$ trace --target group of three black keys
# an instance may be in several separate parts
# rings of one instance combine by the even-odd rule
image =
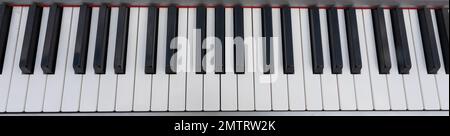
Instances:
[[[350,70],[352,74],[360,74],[362,66],[355,8],[349,7],[345,9],[345,16],[347,39],[340,39],[339,30],[337,7],[329,7],[327,11],[327,23],[329,31],[329,44],[332,74],[341,74],[343,65],[340,40],[347,40]],[[33,74],[43,6],[35,3],[30,5],[21,54],[19,66],[23,74]],[[45,74],[54,74],[55,67],[62,14],[62,6],[58,4],[52,4],[49,11],[49,15],[41,64],[41,68]],[[439,59],[430,9],[425,7],[418,10],[419,19],[427,70],[428,74],[435,74],[441,66]],[[87,4],[81,4],[80,9],[73,65],[76,74],[84,74],[86,70],[86,65],[92,6]],[[394,8],[390,10],[392,21],[398,70],[402,74],[408,74],[411,67],[411,62],[402,8]],[[379,72],[381,74],[389,74],[391,63],[383,8],[377,7],[372,9],[373,23]],[[103,3],[99,8],[98,27],[95,46],[94,69],[96,74],[105,74],[111,6]],[[129,6],[122,4],[119,8],[116,44],[115,48],[114,67],[115,74],[124,74],[126,66]],[[156,72],[158,21],[159,16],[158,6],[148,6],[148,16],[145,63],[145,74],[152,74]],[[321,74],[324,68],[319,11],[318,7],[308,7],[311,44],[312,66],[314,74]],[[294,74],[294,68],[293,45],[292,38],[291,8],[287,6],[281,6],[282,51],[283,67],[284,74]],[[449,38],[449,30],[448,9],[442,8],[436,8],[436,16],[446,73],[449,73],[449,50],[448,46]],[[0,4],[0,75],[2,70],[6,47],[12,10],[12,6],[5,4]],[[272,8],[268,5],[262,7],[262,36],[266,37],[263,43],[263,54],[272,54],[273,48],[270,39],[273,35],[272,20]],[[167,24],[167,37],[168,41],[177,37],[178,17],[178,10],[176,5],[168,5]],[[225,32],[225,6],[215,6],[215,16],[222,16],[215,18],[215,36],[223,43],[219,46],[224,46]],[[243,6],[233,6],[234,32],[234,37],[244,37],[244,23]],[[235,53],[234,60],[234,73],[239,74],[245,73],[244,45],[235,43],[234,48]],[[202,5],[196,7],[196,28],[201,30],[201,40],[206,39],[206,6]],[[215,74],[225,74],[225,50],[220,50],[215,57],[216,64]],[[263,55],[264,74],[269,74],[273,73],[273,55]],[[171,61],[167,59],[165,68],[166,74],[176,74],[176,68]],[[177,49],[171,48],[169,42],[167,42],[166,51],[166,58],[169,58],[176,55]],[[199,51],[197,59],[202,59],[207,51],[198,44],[195,49]],[[205,74],[201,61],[197,61],[201,69],[196,69],[196,73]]]

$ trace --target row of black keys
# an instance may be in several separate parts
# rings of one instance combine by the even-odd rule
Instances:
[[[42,12],[42,8],[36,4],[32,4],[29,10],[21,56],[19,64],[23,74],[33,74],[38,39]],[[41,68],[45,74],[54,74],[55,66],[62,12],[62,6],[53,3],[50,7],[48,23],[45,40]],[[86,70],[86,64],[91,15],[91,7],[86,4],[80,5],[80,11],[73,65],[76,74],[84,74]],[[428,74],[435,74],[441,66],[439,59],[430,10],[426,8],[422,8],[418,11]],[[397,8],[390,10],[393,28],[398,69],[400,74],[408,74],[412,66],[408,46],[402,9]],[[383,8],[378,8],[372,9],[378,65],[380,74],[389,74],[392,65],[390,59]],[[107,53],[110,15],[110,7],[104,4],[100,6],[98,29],[95,46],[94,69],[96,74],[104,74],[106,67],[106,57]],[[345,15],[349,57],[351,74],[360,74],[362,66],[355,9],[345,9]],[[122,4],[119,8],[119,14],[114,62],[115,74],[124,74],[126,62],[128,25],[129,8]],[[309,12],[313,73],[321,74],[324,68],[319,13],[319,7],[310,7]],[[328,22],[332,74],[341,74],[343,65],[341,50],[337,9],[330,7],[327,11],[327,20],[336,20]],[[289,6],[281,7],[283,66],[285,74],[294,74],[294,69],[291,15]],[[154,6],[149,6],[148,14],[147,41],[145,67],[145,73],[153,75],[156,71],[156,58],[158,14],[158,8]],[[445,68],[448,75],[449,69],[449,51],[448,44],[449,34],[448,9],[436,9],[436,16]],[[2,69],[7,40],[12,8],[2,3],[0,7],[0,65],[0,74]],[[215,35],[222,42],[221,46],[224,46],[225,32],[225,10],[224,6],[216,6],[215,11],[215,16],[222,16],[215,19]],[[174,4],[168,7],[167,39],[177,38],[178,10]],[[262,36],[267,37],[273,37],[271,6],[263,6],[262,11]],[[264,73],[269,74],[273,72],[272,44],[269,38],[263,44],[263,51]],[[243,7],[239,6],[234,6],[234,37],[244,37]],[[201,40],[206,39],[206,7],[201,5],[197,7],[197,20],[196,27],[201,30]],[[235,56],[241,56],[235,58],[235,74],[245,73],[245,66],[244,51],[237,49],[244,46],[243,44],[235,44]],[[176,62],[170,62],[170,58],[177,53],[177,49],[169,48],[171,43],[167,42],[166,65],[166,74],[176,74]],[[220,74],[225,73],[225,54],[223,49],[215,53],[222,55],[216,57],[216,66],[215,73]],[[207,50],[202,48],[201,42],[195,47],[200,53],[195,58],[201,60],[205,55]],[[201,61],[197,61],[196,72],[203,75],[206,71],[202,68]]]

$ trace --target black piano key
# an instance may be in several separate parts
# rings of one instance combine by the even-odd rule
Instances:
[[[271,39],[273,36],[273,31],[272,14],[272,10],[271,6],[267,5],[262,8],[262,37],[264,38],[262,47],[263,49],[263,70],[264,74],[269,74],[273,73],[273,54],[272,52],[273,42]]]
[[[450,58],[449,49],[449,17],[448,8],[442,8],[440,9],[436,9],[436,20],[437,22],[440,39],[441,44],[442,54],[444,62],[446,74],[449,74],[449,67],[450,63],[449,56]]]
[[[215,11],[215,37],[219,39],[219,41],[214,41],[216,42],[215,49],[215,73],[218,74],[224,74],[225,72],[225,9],[223,5],[218,5],[220,6],[216,6]]]
[[[320,23],[319,8],[314,6],[309,8],[309,19],[310,31],[311,45],[311,49],[313,73],[316,74],[322,74],[323,72],[324,65],[323,58],[322,44],[321,33]]]
[[[242,6],[238,5],[236,6],[235,6],[233,10],[234,24],[234,38],[237,39],[242,39],[240,40],[235,40],[234,47],[234,54],[235,52],[234,61],[234,66],[235,74],[244,74],[245,72],[245,46],[243,41],[244,35],[244,21],[243,10]]]
[[[329,44],[330,56],[332,73],[335,74],[341,74],[342,72],[343,65],[341,48],[339,26],[337,10],[334,6],[329,9],[327,9],[327,23],[329,39]]]
[[[62,7],[56,4],[52,4],[50,7],[49,16],[48,20],[46,33],[45,38],[43,51],[42,55],[41,66],[43,73],[48,74],[54,74],[55,70],[56,60],[58,49],[58,45],[60,34],[61,23],[62,17]]]
[[[292,29],[291,15],[291,11],[290,7],[287,6],[283,6],[281,9],[281,16],[282,36],[282,41],[283,65],[284,74],[294,74],[294,63],[293,48]]]
[[[96,41],[95,45],[94,60],[94,70],[96,74],[105,74],[106,68],[107,57],[108,43],[109,34],[110,20],[111,9],[110,8],[107,4],[102,4],[99,9],[99,14],[97,28]]]
[[[350,8],[345,10],[345,19],[346,25],[347,39],[349,58],[350,70],[352,74],[360,74],[361,72],[362,65],[361,54],[359,39],[357,23],[356,13],[354,8]]]
[[[431,13],[429,8],[422,8],[418,10],[420,28],[421,32],[423,46],[426,63],[427,69],[428,74],[436,74],[440,67],[441,66],[438,54],[436,39],[434,32],[434,30],[432,20]]]
[[[77,33],[75,47],[73,62],[73,67],[76,74],[85,74],[86,68],[86,64],[88,49],[88,45],[90,32],[91,16],[92,9],[90,8],[88,4],[84,4],[80,6],[80,8],[79,17],[77,29]]]
[[[195,67],[197,75],[198,74],[204,74],[206,73],[205,69],[202,64],[203,62],[202,58],[203,59],[206,53],[206,49],[202,48],[203,44],[202,44],[206,38],[206,7],[203,5],[199,5],[196,9],[196,29],[199,29],[200,31],[200,41],[197,41],[195,46],[196,54],[195,58],[196,60],[196,67]],[[197,37],[196,41],[198,39]]]
[[[384,15],[384,9],[380,7],[377,8],[373,9],[372,10],[373,26],[376,46],[377,58],[378,66],[379,70],[379,74],[389,74],[391,68],[391,64],[389,48],[387,37],[386,27]]]
[[[166,56],[166,74],[176,74],[177,68],[177,59],[176,61],[177,56],[176,54],[177,50],[176,47],[171,47],[171,45],[175,46],[178,44],[176,43],[170,43],[172,42],[172,38],[173,39],[177,37],[178,29],[178,10],[175,5],[170,5],[168,9],[168,20],[167,29]],[[173,41],[173,42],[177,42],[175,41]]]
[[[128,35],[129,14],[129,9],[127,5],[122,5],[119,7],[118,20],[117,35],[114,62],[114,69],[116,74],[125,74],[126,68],[127,47]]]
[[[400,74],[408,74],[412,66],[411,61],[408,44],[405,25],[404,19],[403,10],[399,8],[395,8],[390,11],[391,15],[393,32],[395,45],[396,55],[398,66],[398,70]]]
[[[27,21],[26,24],[24,37],[23,41],[23,45],[21,53],[21,57],[20,59],[19,66],[23,74],[33,74],[34,70],[36,55],[37,48],[39,36],[40,28],[42,13],[42,7],[35,3],[33,3],[30,7],[28,11]]]
[[[159,11],[158,13],[158,8],[154,6],[150,6],[148,9],[148,15],[147,34],[146,52],[145,65],[145,73],[148,74],[155,74],[156,72],[156,68],[157,50],[157,46],[158,22],[158,17]]]
[[[0,73],[1,75],[3,70],[3,66],[5,55],[8,38],[10,24],[12,12],[12,7],[6,4],[0,4]]]

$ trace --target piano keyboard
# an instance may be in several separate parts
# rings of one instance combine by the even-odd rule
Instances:
[[[447,8],[399,8],[311,7],[299,8],[283,7],[208,6],[184,7],[172,5],[161,7],[157,6],[97,5],[64,6],[56,4],[44,6],[37,4],[18,6],[0,4],[0,112],[116,112],[145,111],[373,111],[405,111],[410,110],[449,111],[449,12]]]

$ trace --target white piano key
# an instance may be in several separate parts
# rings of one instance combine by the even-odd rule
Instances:
[[[362,66],[361,70],[361,74],[357,74],[353,75],[354,79],[355,90],[357,103],[357,109],[360,110],[373,110],[372,88],[371,87],[369,69],[368,55],[367,57],[366,44],[365,30],[364,27],[363,10],[356,10],[357,22],[358,31],[360,47],[361,55]]]
[[[150,106],[152,75],[148,74],[145,74],[145,64],[147,32],[148,12],[148,8],[139,8],[139,29],[137,30],[138,36],[138,40],[136,62],[135,86],[134,99],[133,107],[133,111],[148,111],[150,110]]]
[[[166,8],[161,8],[159,9],[158,32],[157,53],[157,57],[156,74],[153,75],[153,79],[151,99],[151,110],[154,111],[166,111],[168,107],[168,103],[169,77],[165,72],[166,50],[166,43],[167,37],[166,39],[167,31],[167,15],[168,9]]]
[[[25,111],[28,112],[41,112],[42,110],[43,103],[44,99],[44,94],[46,85],[47,75],[45,75],[41,69],[40,65],[41,63],[42,55],[44,44],[45,36],[47,28],[47,24],[49,15],[49,7],[45,7],[44,6],[42,15],[40,31],[39,36],[38,46],[36,54],[36,63],[34,72],[31,76],[30,74],[26,104]]]
[[[88,51],[86,65],[86,73],[83,75],[82,80],[82,85],[80,98],[79,103],[79,110],[82,111],[95,111],[97,110],[97,106],[99,90],[100,75],[96,74],[95,75],[94,66],[94,59],[97,33],[98,20],[99,12],[99,8],[96,7],[92,9],[93,16],[91,18],[90,34],[88,47]],[[111,49],[114,46],[110,46]],[[76,11],[74,7],[74,12]],[[72,66],[71,69],[73,69]]]
[[[27,91],[28,79],[29,75],[26,75],[22,74],[21,69],[20,71],[19,65],[24,36],[27,19],[28,11],[28,7],[24,7],[19,9],[21,13],[20,19],[18,23],[20,24],[18,34],[15,57],[11,80],[7,102],[6,109],[7,112],[22,112],[24,109],[25,105],[25,99]]]
[[[436,80],[436,84],[437,86],[441,110],[448,110],[449,108],[449,75],[445,73],[444,63],[445,65],[443,58],[439,34],[437,26],[435,10],[433,9],[432,8],[431,13],[434,31],[437,43],[437,47],[440,60],[440,65],[441,63],[442,67],[435,76]]]
[[[195,57],[199,52],[196,51],[196,46],[197,44],[195,40],[200,37],[196,36],[201,34],[199,30],[197,35],[196,30],[196,9],[194,8],[190,8],[189,10],[188,21],[188,35],[189,45],[187,46],[188,56],[187,66],[190,68],[187,74],[186,87],[186,110],[189,111],[199,111],[203,110],[203,74],[196,74],[195,67],[197,63],[197,61]]]
[[[440,109],[438,94],[438,90],[437,89],[435,76],[432,74],[428,74],[427,71],[425,61],[425,57],[423,48],[422,39],[421,35],[418,15],[417,10],[410,10],[410,17],[413,39],[414,39],[415,53],[417,64],[419,74],[420,84],[422,88],[422,97],[424,104],[424,109],[427,110],[436,110]]]
[[[215,48],[218,48],[215,46],[215,15],[215,9],[213,8],[207,8],[207,14],[206,37],[207,35],[206,46],[207,50],[205,56],[207,68],[206,69],[206,73],[204,76],[204,103],[203,107],[205,111],[216,111],[220,110],[220,76],[219,74],[215,74],[215,69],[214,71],[215,65],[215,56],[214,58],[215,52]]]
[[[177,69],[176,74],[170,75],[169,92],[169,111],[184,111],[185,109],[185,93],[186,85],[185,87],[186,79],[186,72],[185,74],[186,64],[185,66],[186,57],[183,55],[186,55],[186,49],[188,44],[187,41],[187,29],[188,13],[188,9],[186,8],[181,8],[179,9],[178,10],[178,32],[177,51],[176,55],[177,59]],[[170,38],[169,41],[167,42],[170,42]]]
[[[287,80],[287,76],[283,71],[282,41],[281,22],[281,16],[280,9],[275,7],[272,11],[273,34],[273,39],[272,39],[274,44],[273,46],[274,68],[274,72],[271,76],[272,98],[272,109],[275,110],[288,110],[289,108],[288,86]]]
[[[128,37],[126,63],[127,61],[125,74],[119,74],[117,80],[116,104],[115,110],[118,111],[130,111],[132,110],[133,102],[133,98],[135,78],[134,79],[135,72],[136,56],[137,36],[138,36],[136,32],[140,29],[138,28],[139,14],[139,8],[130,8],[129,15]]]
[[[385,9],[384,11],[384,15],[386,27],[387,37],[388,38],[389,50],[391,57],[392,68],[391,69],[390,74],[386,75],[387,81],[388,86],[389,90],[390,106],[392,110],[405,110],[407,109],[406,104],[405,89],[404,91],[403,76],[399,73],[398,69],[395,44],[394,42],[394,38],[391,20],[390,10],[389,9]]]
[[[253,48],[254,54],[254,68],[255,98],[255,109],[258,111],[265,111],[270,110],[272,109],[271,104],[272,104],[271,95],[270,81],[271,76],[268,74],[264,74],[263,69],[263,46],[264,37],[262,37],[262,18],[261,9],[259,8],[254,8],[252,12],[253,12],[253,24],[254,50]]]
[[[305,83],[304,82],[305,87],[306,109],[307,110],[322,110],[322,103],[321,82],[320,75],[316,74],[313,74],[312,66],[311,51],[309,20],[308,13],[308,9],[300,9],[300,14],[302,41],[303,60],[304,64],[303,67]]]
[[[61,111],[74,112],[78,111],[79,109],[80,97],[80,93],[82,85],[82,80],[83,76],[79,74],[75,74],[75,72],[72,66],[72,63],[74,56],[76,40],[77,31],[79,14],[79,8],[73,8],[72,17],[72,22],[70,34],[70,38],[67,57],[67,65],[65,68],[64,92],[62,94],[62,100]],[[96,25],[95,27],[91,25],[91,27],[95,31],[91,31],[90,37],[95,36],[96,29]]]
[[[372,17],[371,10],[364,9],[363,11],[364,19],[364,23],[366,39],[366,48],[368,60],[368,64],[371,81],[374,106],[375,111],[376,110],[390,110],[389,93],[386,79],[386,75],[380,74],[379,73],[377,61],[377,57],[374,33]]]
[[[220,110],[220,75],[217,75],[213,73],[208,73],[204,75],[204,95],[203,100],[204,98],[204,104],[203,109],[206,111],[216,111]]]
[[[6,112],[20,112],[24,111],[25,105],[29,75],[23,74],[22,73],[19,67],[20,57],[23,43],[26,24],[27,20],[28,12],[28,7],[23,7],[22,9],[19,34],[18,37],[17,47],[16,51],[15,64],[12,75],[11,83],[9,93]]]
[[[340,109],[343,110],[356,110],[356,103],[354,79],[353,76],[350,71],[348,46],[347,39],[346,25],[344,11],[343,9],[338,9],[338,16],[339,28],[340,40],[342,56],[342,61],[343,65],[342,70],[342,74],[338,74],[337,77],[338,83],[339,97]]]
[[[301,33],[300,18],[300,10],[298,9],[291,9],[292,31],[293,42],[294,66],[295,70],[293,74],[287,76],[288,80],[287,79],[288,83],[289,105],[289,110],[305,110],[305,100],[304,81],[303,70],[302,41]]]
[[[67,63],[68,49],[70,39],[71,25],[77,25],[75,24],[71,24],[73,8],[65,7],[63,10],[63,12],[60,33],[57,56],[55,74],[48,75],[45,95],[43,111],[46,112],[59,112],[61,107],[63,91],[64,89],[65,74],[67,65],[68,64],[70,68],[70,64]]]
[[[243,111],[247,111],[254,110],[254,85],[253,78],[254,80],[253,61],[253,40],[252,35],[253,31],[252,22],[252,9],[250,8],[245,8],[243,9],[244,19],[244,33],[245,55],[245,73],[241,75],[237,75],[237,79],[238,93],[237,95],[238,99],[238,110]]]
[[[330,53],[329,46],[328,32],[327,23],[327,18],[326,9],[319,9],[320,22],[322,41],[323,58],[324,62],[324,66],[323,73],[321,76],[322,93],[323,109],[326,110],[339,110],[339,98],[338,91],[337,76],[336,74],[332,74]],[[338,21],[336,20],[330,20],[333,21]]]
[[[423,101],[421,91],[421,85],[419,79],[418,65],[417,64],[415,52],[414,42],[411,25],[410,15],[409,10],[403,10],[405,25],[406,32],[407,36],[408,44],[412,66],[410,70],[410,73],[408,74],[403,75],[404,82],[405,92],[407,107],[408,110],[423,110]]]
[[[9,94],[10,83],[13,72],[14,69],[18,68],[18,63],[15,63],[16,59],[20,59],[20,49],[16,49],[17,46],[18,36],[20,29],[24,29],[25,28],[21,28],[21,15],[22,7],[14,7],[12,11],[11,17],[11,21],[9,31],[7,45],[5,53],[5,57],[4,61],[2,74],[0,74],[0,112],[5,112],[6,110],[7,103]]]
[[[221,76],[221,110],[224,111],[236,111],[237,109],[237,77],[234,73],[234,41],[233,43],[234,37],[234,26],[233,21],[234,23],[233,12],[233,8],[226,8],[225,11],[225,61],[226,73],[222,75]]]
[[[114,72],[114,61],[116,38],[117,33],[118,13],[118,9],[117,7],[113,7],[112,9],[111,7],[111,13],[109,31],[108,48],[107,57],[107,61],[105,74],[101,75],[100,76],[99,92],[98,101],[97,111],[114,111],[115,107],[117,76]]]

